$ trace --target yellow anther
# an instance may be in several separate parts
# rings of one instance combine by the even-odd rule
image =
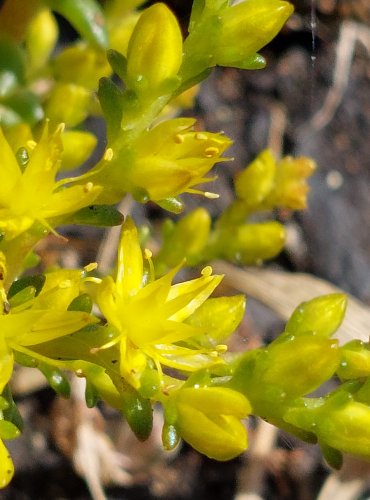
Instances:
[[[84,185],[84,192],[87,193],[91,192],[92,188],[93,190],[94,184],[91,182],[89,182]]]
[[[84,266],[84,270],[87,272],[90,272],[96,269],[97,269],[98,265],[98,263],[97,262],[94,262],[90,263],[88,265]]]
[[[201,272],[202,276],[208,277],[212,275],[212,268],[211,266],[207,266],[203,268]]]
[[[33,150],[37,146],[37,142],[36,142],[33,140],[29,140],[26,142],[26,146],[27,145],[29,149]]]
[[[204,141],[208,139],[208,136],[204,133],[199,132],[195,134],[195,139],[199,141]]]
[[[107,148],[104,153],[103,158],[104,160],[109,162],[110,161],[112,160],[114,154],[112,148]]]
[[[218,148],[216,147],[207,147],[205,151],[205,155],[207,158],[211,158],[218,155],[220,152]]]
[[[178,144],[180,144],[184,143],[185,140],[183,135],[179,134],[176,134],[174,138],[174,142]]]
[[[219,198],[219,194],[210,192],[204,192],[204,196],[208,199],[217,199]]]

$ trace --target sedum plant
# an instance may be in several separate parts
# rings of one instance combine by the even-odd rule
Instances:
[[[214,275],[208,261],[217,257],[251,265],[276,256],[284,246],[284,227],[276,221],[254,222],[253,214],[278,208],[301,209],[306,205],[307,181],[315,166],[309,158],[274,158],[269,150],[264,151],[235,179],[235,200],[213,221],[205,208],[199,208],[163,225],[162,243],[156,255],[140,245],[139,232],[132,219],[119,213],[115,205],[129,193],[140,203],[151,202],[178,215],[184,210],[183,193],[211,198],[218,196],[203,187],[212,180],[211,167],[230,158],[223,156],[232,141],[222,133],[200,131],[194,119],[175,117],[178,109],[190,103],[196,86],[218,65],[260,70],[266,63],[258,51],[275,36],[292,13],[292,4],[281,0],[245,0],[234,5],[227,0],[194,0],[187,36],[183,37],[177,18],[163,2],[138,11],[141,1],[109,0],[102,9],[95,0],[74,1],[70,0],[6,0],[0,11],[0,151],[0,487],[8,485],[14,473],[13,462],[3,442],[17,437],[22,429],[21,419],[11,393],[11,378],[15,363],[41,371],[58,394],[69,397],[68,371],[86,379],[86,404],[92,408],[100,398],[121,412],[138,438],[144,440],[151,434],[153,405],[159,403],[163,409],[163,447],[171,451],[182,438],[206,456],[227,461],[247,449],[247,429],[241,421],[253,413],[309,442],[319,442],[329,463],[339,467],[342,451],[370,458],[368,439],[370,354],[368,345],[357,340],[341,347],[333,336],[343,317],[346,301],[341,293],[320,297],[297,307],[282,334],[269,345],[243,353],[227,353],[227,341],[245,314],[244,296],[212,297],[223,276]],[[63,224],[106,226],[122,225],[115,269],[107,276],[100,275],[98,262],[81,269],[51,269],[37,274],[35,246],[50,233],[58,235]],[[101,159],[84,173],[69,174],[91,155],[98,139],[84,128],[85,117],[100,114],[106,125],[106,147]],[[58,27],[53,13],[63,15],[81,35],[77,42],[56,50]],[[322,397],[311,397],[311,393],[334,375],[342,381],[338,388]],[[183,282],[176,281],[176,274],[185,266],[204,266],[196,278]]]

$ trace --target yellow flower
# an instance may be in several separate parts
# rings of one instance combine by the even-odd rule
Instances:
[[[149,283],[145,284],[146,276],[144,272],[143,257],[138,240],[137,231],[132,221],[128,217],[123,227],[118,256],[117,276],[115,281],[109,276],[103,279],[98,287],[96,300],[110,327],[115,327],[116,335],[111,342],[99,348],[107,348],[119,343],[121,357],[120,362],[121,375],[135,388],[140,388],[140,379],[148,363],[155,366],[161,376],[162,365],[186,371],[191,371],[221,362],[218,347],[206,348],[191,345],[185,341],[202,333],[202,328],[184,323],[186,319],[204,303],[223,278],[219,276],[211,276],[211,268],[205,268],[200,278],[171,286],[171,282],[179,266],[156,281],[152,275]],[[145,254],[151,267],[150,253],[146,250]]]
[[[78,296],[83,275],[80,271],[62,271],[49,273],[41,293],[35,297],[36,290],[31,286],[15,294],[8,302],[1,287],[0,323],[0,395],[12,375],[14,360],[14,350],[32,355],[32,346],[58,338],[77,331],[89,324],[97,322],[96,318],[84,312],[74,311],[68,311],[67,308],[74,298]],[[2,273],[6,271],[3,260],[3,255],[0,251],[1,267]]]
[[[205,177],[215,164],[229,159],[221,157],[222,153],[231,145],[232,141],[221,133],[196,132],[193,127],[196,120],[189,118],[179,118],[166,121],[143,133],[136,142],[132,151],[123,150],[115,152],[114,147],[112,160],[107,165],[95,178],[98,183],[104,185],[104,190],[101,200],[102,204],[113,198],[120,199],[124,193],[130,192],[137,198],[141,198],[145,201],[149,200],[158,201],[177,196],[184,192],[202,194],[212,197],[211,193],[204,193],[193,187],[215,179]]]
[[[48,229],[52,230],[48,219],[73,213],[83,207],[90,205],[100,193],[102,188],[89,182],[71,187],[66,186],[72,179],[56,181],[55,179],[61,164],[62,150],[62,141],[61,136],[64,126],[60,125],[53,134],[49,133],[47,124],[44,129],[40,140],[37,144],[32,141],[28,143],[29,151],[29,159],[23,171],[19,165],[16,157],[0,129],[0,137],[1,164],[0,173],[0,231],[4,233],[7,240],[12,239],[30,228],[35,222],[39,222]],[[78,177],[72,181],[80,181]]]

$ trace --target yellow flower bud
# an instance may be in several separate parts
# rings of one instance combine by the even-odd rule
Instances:
[[[247,56],[255,53],[268,43],[275,37],[294,10],[293,5],[285,1],[275,0],[248,0],[237,4],[229,8],[224,9],[220,16],[220,19],[222,27],[219,39],[214,51],[216,64],[223,65],[229,65],[233,62],[238,62]]]
[[[49,118],[52,125],[62,122],[68,126],[73,127],[82,122],[88,116],[88,110],[91,99],[91,94],[86,88],[77,85],[65,83],[59,83],[54,87],[45,107],[45,114],[47,118]]]
[[[146,92],[152,93],[160,90],[161,85],[170,79],[176,76],[182,61],[182,37],[180,28],[175,17],[165,4],[158,3],[149,8],[144,11],[136,25],[128,45],[127,62],[127,83],[129,87],[135,90],[139,93]]]
[[[46,9],[44,9],[38,12],[30,24],[26,38],[26,45],[29,57],[31,71],[32,70],[38,69],[44,66],[53,50],[58,38],[58,26],[54,17],[50,11]]]
[[[91,133],[83,131],[66,131],[62,136],[63,150],[62,165],[61,170],[65,171],[73,169],[83,164],[88,159],[95,148],[97,143],[97,138]]]
[[[241,394],[231,389],[218,387],[206,387],[202,388],[183,388],[175,395],[177,412],[177,420],[176,425],[182,438],[199,451],[209,457],[222,461],[230,460],[244,451],[247,447],[247,435],[246,430],[240,420],[248,415],[251,410],[248,400]]]

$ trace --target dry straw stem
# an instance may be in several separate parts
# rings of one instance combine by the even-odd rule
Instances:
[[[325,127],[332,119],[343,98],[345,92],[347,88],[356,44],[356,42],[360,42],[367,50],[370,56],[370,28],[354,21],[347,20],[342,23],[340,30],[339,37],[336,49],[336,58],[333,76],[333,83],[326,96],[323,106],[311,119],[311,125],[315,130],[319,130]]]

